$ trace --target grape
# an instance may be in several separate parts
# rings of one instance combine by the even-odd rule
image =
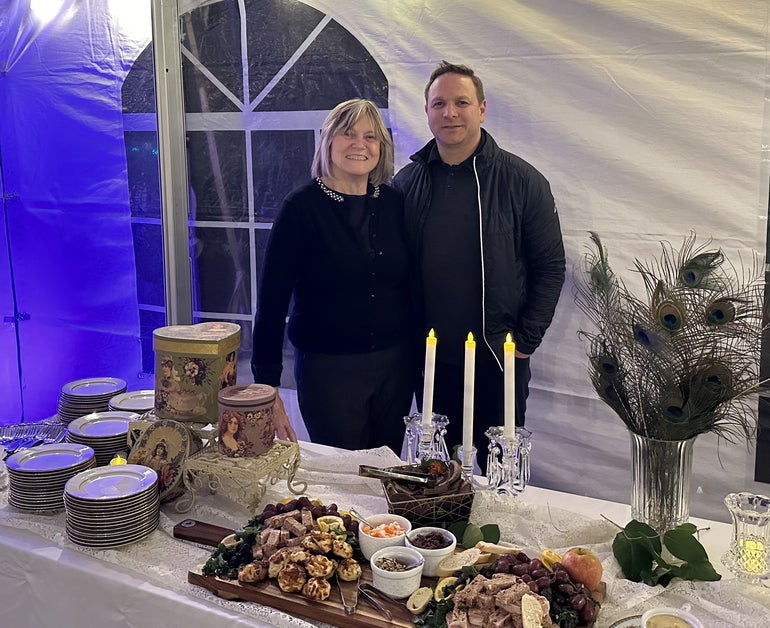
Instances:
[[[586,605],[587,601],[585,595],[581,594],[577,594],[571,598],[570,603],[570,607],[574,610],[579,611]]]
[[[530,574],[529,575],[528,573],[521,576],[521,580],[526,583],[532,582],[532,578]]]
[[[328,507],[329,514],[332,514],[336,515],[338,511],[338,507],[336,503],[331,503]]]
[[[550,580],[547,576],[543,576],[541,577],[536,579],[535,581],[538,586],[539,589],[547,588],[550,587]]]
[[[536,558],[532,559],[529,563],[530,567],[530,572],[544,568],[543,562]]]
[[[511,573],[515,575],[520,577],[525,575],[529,573],[528,565],[524,563],[518,563],[513,565],[511,569]]]
[[[596,604],[592,599],[589,603],[587,599],[587,602],[580,613],[580,617],[586,624],[590,624],[596,620],[598,613],[598,609]]]
[[[562,593],[568,596],[574,596],[577,592],[576,588],[570,583],[564,583],[558,585],[557,589]]]
[[[520,552],[515,555],[517,560],[520,562],[529,563],[530,561],[529,557],[523,552]]]
[[[508,573],[508,565],[505,563],[501,561],[497,561],[494,565],[494,569],[495,573],[500,573],[504,574]]]
[[[317,519],[325,514],[324,509],[322,506],[313,506],[311,509],[311,514],[314,519]]]
[[[551,568],[553,572],[566,572],[566,571],[562,563],[558,562],[556,562],[552,564]]]
[[[342,516],[343,524],[347,530],[349,525],[352,520],[352,518],[349,514],[345,514],[343,515]]]
[[[536,582],[535,581],[531,581],[527,583],[530,589],[533,593],[539,593],[539,588]]]
[[[547,569],[543,568],[538,568],[532,569],[530,565],[529,572],[533,579],[538,579],[542,577],[548,576],[549,573]]]
[[[308,509],[308,510],[312,509],[313,505],[309,498],[306,496],[302,496],[297,500],[298,506],[299,508],[304,509]]]
[[[553,571],[553,581],[556,583],[568,583],[570,580],[568,573],[565,571],[562,570],[558,571]]]
[[[358,533],[359,524],[358,520],[351,520],[350,526],[348,529],[352,532],[356,534]]]
[[[284,512],[289,512],[293,510],[297,509],[298,501],[297,499],[293,499],[291,500],[285,504],[284,508],[285,508]]]

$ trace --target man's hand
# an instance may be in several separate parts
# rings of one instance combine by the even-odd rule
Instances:
[[[531,354],[527,354],[523,353],[518,350],[515,350],[515,357],[518,358],[527,359],[529,358]]]
[[[287,440],[293,442],[297,442],[296,434],[291,424],[278,388],[276,388],[276,396],[273,408],[273,420],[275,428],[276,437],[280,440]]]

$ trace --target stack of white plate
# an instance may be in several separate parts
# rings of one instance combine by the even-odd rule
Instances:
[[[118,378],[103,377],[77,380],[65,384],[62,388],[58,404],[58,414],[63,421],[68,423],[77,418],[93,412],[107,411],[110,398],[126,391],[127,385],[125,381]]]
[[[132,391],[119,394],[110,399],[108,405],[110,410],[137,412],[141,414],[154,409],[155,399],[155,390],[140,390],[138,391]]]
[[[94,466],[96,461],[93,449],[83,444],[54,443],[21,450],[12,455],[5,461],[9,478],[8,502],[14,507],[28,511],[56,510],[64,508],[63,494],[67,482],[77,474]]]
[[[159,524],[160,503],[157,472],[142,465],[123,464],[89,469],[71,478],[66,484],[64,494],[66,513],[66,530],[68,538],[79,545],[102,548],[120,546],[139,541],[153,532]]]
[[[92,447],[95,453],[97,467],[107,465],[117,453],[123,453],[125,458],[128,450],[127,437],[130,422],[140,419],[140,415],[132,412],[118,411],[105,411],[92,413],[76,419],[69,423],[67,427],[67,442],[84,444]]]

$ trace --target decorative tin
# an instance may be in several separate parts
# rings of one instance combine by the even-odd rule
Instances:
[[[218,322],[208,322],[192,325],[167,326],[154,330],[153,337],[156,361],[155,376],[155,413],[161,418],[195,422],[215,422],[218,416],[217,405],[217,393],[221,389],[235,384],[237,377],[237,352],[240,342],[240,326],[232,323]]]
[[[231,457],[252,457],[259,456],[270,450],[275,438],[275,429],[273,421],[273,406],[276,395],[275,388],[262,384],[251,384],[227,387],[219,392],[219,419],[218,446],[221,454]]]

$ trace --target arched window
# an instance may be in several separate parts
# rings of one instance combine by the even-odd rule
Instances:
[[[325,14],[296,0],[223,0],[194,9],[181,17],[184,94],[190,190],[190,232],[195,321],[228,320],[242,324],[241,361],[250,355],[251,330],[256,303],[256,287],[270,227],[285,195],[308,178],[319,126],[330,109],[343,100],[358,96],[375,101],[387,121],[388,83],[376,61],[350,32]],[[153,370],[152,329],[165,325],[158,169],[152,54],[150,45],[135,62],[123,85],[123,111],[145,369]],[[241,381],[249,376],[241,371]]]

